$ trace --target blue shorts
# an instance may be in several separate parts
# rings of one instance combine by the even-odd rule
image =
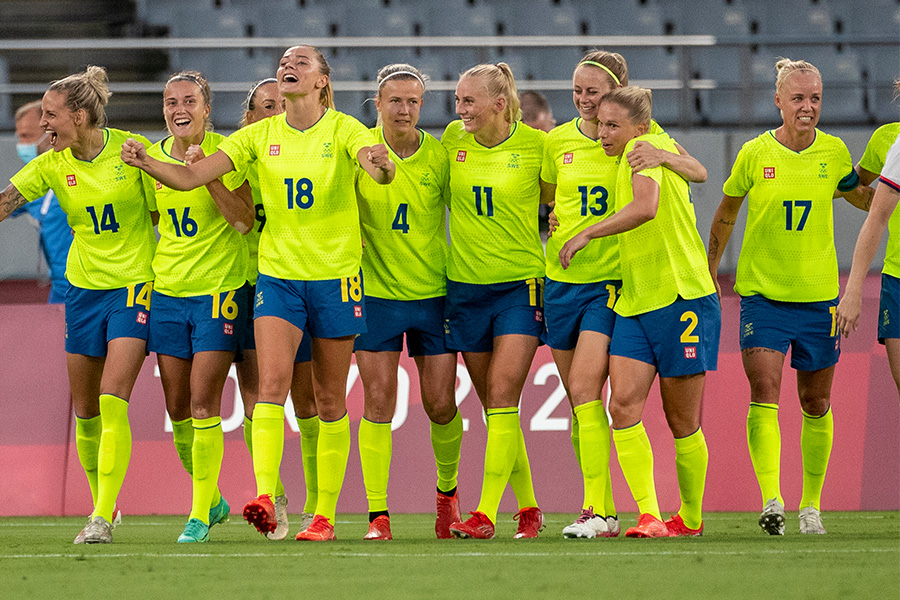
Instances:
[[[152,282],[147,282],[110,290],[93,290],[81,288],[71,285],[67,289],[65,301],[66,308],[65,312],[66,330],[65,349],[67,353],[101,357],[107,355],[107,343],[113,339],[127,337],[148,340]]]
[[[541,338],[544,330],[543,315],[543,277],[524,280],[493,284],[472,284],[448,281],[444,328],[446,344],[451,351],[476,352],[487,352],[493,350],[493,338],[508,334],[522,334]]]
[[[602,281],[594,283],[578,284],[558,282],[547,278],[545,284],[544,300],[546,335],[547,344],[554,350],[572,350],[576,347],[580,331],[593,331],[612,337],[616,316],[613,308],[617,294],[621,288],[621,281],[615,280]]]
[[[279,279],[262,274],[258,276],[254,306],[254,318],[272,316],[284,319],[305,333],[303,337],[336,338],[366,333],[365,305],[361,272],[356,277],[327,280],[307,281]]]
[[[772,301],[758,294],[741,298],[740,329],[740,350],[758,347],[766,348],[786,354],[791,347],[791,368],[803,371],[815,371],[835,365],[840,355],[840,335],[836,326],[835,313],[838,300],[814,302],[792,302]]]
[[[244,326],[244,333],[241,345],[241,351],[236,357],[235,362],[243,362],[243,350],[256,350],[254,326],[253,324],[254,316],[253,303],[251,302],[246,313],[246,320]],[[299,346],[294,363],[310,362],[311,358],[311,336],[304,335]],[[256,294],[256,285],[245,284],[248,291],[248,298],[255,298]]]
[[[354,351],[364,351],[377,352],[402,350],[404,332],[406,335],[408,356],[428,356],[450,353],[445,344],[443,322],[444,316],[445,296],[419,300],[391,300],[367,296],[365,301],[367,313],[367,332],[356,337]]]
[[[610,347],[610,354],[634,359],[656,366],[659,377],[674,377],[716,370],[721,322],[721,312],[718,295],[711,295],[691,300],[678,299],[666,307],[631,317],[617,315]]]
[[[184,297],[172,297],[153,290],[153,304],[154,310],[151,314],[148,350],[160,354],[188,359],[198,352],[207,351],[220,351],[237,352],[244,335],[245,319],[244,315],[248,310],[249,298],[247,286],[240,289],[208,295]]]
[[[900,279],[887,274],[882,274],[882,281],[879,310],[878,329],[878,339],[879,343],[884,344],[884,339],[891,339],[900,338]]]

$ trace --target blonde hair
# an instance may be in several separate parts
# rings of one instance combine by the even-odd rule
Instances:
[[[821,81],[821,75],[818,69],[810,63],[804,60],[793,60],[783,57],[778,59],[775,65],[776,75],[776,93],[780,91],[787,77],[791,74],[800,71],[806,71],[814,73]]]
[[[625,58],[620,54],[603,50],[593,50],[585,54],[580,61],[576,68],[583,66],[594,68],[599,68],[605,72],[612,88],[629,85],[629,72]],[[589,63],[598,63],[608,70],[592,65]],[[618,82],[614,80],[613,75],[618,79]]]
[[[328,77],[327,85],[320,91],[320,104],[330,109],[335,109],[334,96],[330,75],[331,71],[330,67],[323,53],[316,47],[306,44],[302,44],[299,46],[310,48],[316,56],[320,66],[319,73]]]
[[[70,75],[62,79],[54,81],[50,84],[48,91],[52,91],[65,95],[65,106],[72,112],[83,109],[87,113],[89,125],[96,128],[103,128],[107,122],[107,118],[105,110],[111,95],[108,86],[108,80],[105,68],[91,65],[83,72]]]
[[[167,81],[165,87],[174,82],[181,81],[186,81],[197,85],[201,92],[205,105],[211,108],[211,92],[207,79],[198,71],[186,70],[171,75]],[[213,131],[213,125],[208,114],[204,119],[204,127],[206,131]]]
[[[383,67],[379,70],[376,77],[377,89],[376,96],[380,98],[383,84],[387,79],[397,80],[418,81],[422,86],[422,91],[424,95],[427,84],[430,80],[428,76],[420,72],[417,68],[405,63],[394,63]],[[379,111],[377,118],[377,125],[382,125],[382,118]]]
[[[628,117],[632,124],[645,124],[649,126],[652,114],[652,93],[650,89],[630,85],[623,87],[614,89],[603,96],[600,103],[612,102],[618,104],[623,107],[628,111]]]
[[[521,119],[520,103],[514,77],[508,64],[502,62],[495,64],[483,64],[472,67],[460,75],[460,79],[467,77],[479,77],[484,81],[490,98],[504,97],[506,101],[506,108],[504,112],[504,116],[508,123],[512,123]]]
[[[277,84],[277,79],[273,78],[265,78],[255,83],[251,88],[243,104],[243,114],[239,124],[239,128],[243,128],[250,123],[249,118],[250,113],[255,109],[256,95],[258,91],[263,85],[272,84]]]

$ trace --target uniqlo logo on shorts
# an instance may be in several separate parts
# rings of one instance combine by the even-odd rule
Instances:
[[[697,352],[696,347],[689,346],[691,347],[684,347],[684,355],[686,359],[697,359]]]
[[[74,174],[70,174],[66,176],[67,185],[70,187],[74,186],[78,185],[77,184],[76,176]]]
[[[354,316],[357,318],[362,318],[363,314],[362,313],[362,306],[358,305],[354,305]]]
[[[466,158],[466,151],[462,150],[459,150],[457,154],[456,161],[459,162],[465,162]]]
[[[543,320],[543,315],[542,310],[536,310],[535,313],[535,321],[540,322],[544,321]]]
[[[269,146],[269,155],[272,156],[279,156],[280,154],[280,145],[278,144],[274,144]]]
[[[764,170],[764,178],[767,179],[774,179],[775,177],[775,167],[764,167],[763,172]]]
[[[148,315],[145,312],[139,311],[136,319],[137,323],[144,325],[147,324]]]
[[[231,323],[224,323],[223,326],[223,331],[225,335],[233,335],[234,329],[233,324]]]
[[[573,153],[569,152],[564,154],[563,163],[564,164],[572,164],[573,162]]]

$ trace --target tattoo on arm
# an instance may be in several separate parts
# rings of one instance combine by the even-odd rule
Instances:
[[[777,351],[772,349],[761,347],[752,347],[754,348],[749,348],[742,350],[742,354],[746,356],[753,355],[761,353],[780,353]]]
[[[719,246],[719,242],[717,236],[711,235],[710,237],[708,253],[708,259],[712,260],[718,256]]]
[[[720,218],[717,223],[727,226],[734,226],[736,223],[736,221],[731,221],[724,219]]]
[[[23,205],[27,204],[27,201],[18,190],[13,187],[0,201],[0,213],[3,217],[7,216]]]

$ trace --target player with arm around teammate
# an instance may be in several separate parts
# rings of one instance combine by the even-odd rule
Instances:
[[[76,420],[76,449],[90,486],[94,508],[91,520],[75,539],[75,543],[111,543],[116,501],[131,457],[131,431],[127,415],[130,396],[145,357],[153,273],[151,265],[156,239],[140,172],[121,161],[119,149],[130,135],[139,144],[150,143],[138,136],[106,126],[105,107],[110,96],[105,69],[90,65],[86,70],[51,83],[42,100],[41,126],[50,136],[51,150],[37,157],[12,177],[12,182],[0,195],[0,221],[19,207],[54,190],[74,235],[65,273],[71,285],[66,293],[66,361]]]
[[[304,333],[312,337],[313,383],[320,425],[317,449],[318,495],[314,521],[296,537],[300,540],[322,541],[335,539],[333,521],[349,453],[350,437],[345,391],[355,335],[366,331],[360,266],[361,244],[357,203],[352,179],[358,165],[379,183],[392,182],[395,167],[383,145],[373,144],[371,133],[355,119],[334,110],[329,66],[318,48],[302,45],[287,49],[281,59],[277,74],[279,91],[286,101],[286,112],[243,128],[221,143],[218,151],[189,167],[162,163],[147,157],[138,144],[127,143],[121,148],[124,161],[140,167],[165,185],[179,189],[193,189],[234,170],[240,171],[257,161],[266,221],[259,243],[259,276],[254,300],[255,334],[260,375],[259,400],[253,410],[253,457],[258,496],[244,507],[244,517],[263,534],[277,528],[273,500],[284,443],[284,405],[292,380],[294,360]]]
[[[743,365],[750,384],[751,396],[747,422],[749,452],[761,490],[764,507],[758,521],[763,530],[772,535],[784,534],[784,502],[780,488],[780,433],[778,418],[783,363],[789,346],[792,350],[791,366],[797,371],[798,394],[803,415],[801,446],[804,473],[800,513],[800,533],[824,534],[819,504],[833,439],[833,420],[830,397],[834,368],[840,354],[839,335],[835,319],[839,283],[833,228],[833,199],[835,191],[860,208],[868,209],[871,189],[861,185],[844,142],[817,129],[822,101],[822,83],[818,70],[807,61],[778,60],[774,102],[781,112],[783,124],[746,143],[738,154],[711,227],[708,258],[710,271],[715,281],[719,263],[743,202],[748,197],[747,227],[738,261],[735,290],[741,297],[740,342]]]

